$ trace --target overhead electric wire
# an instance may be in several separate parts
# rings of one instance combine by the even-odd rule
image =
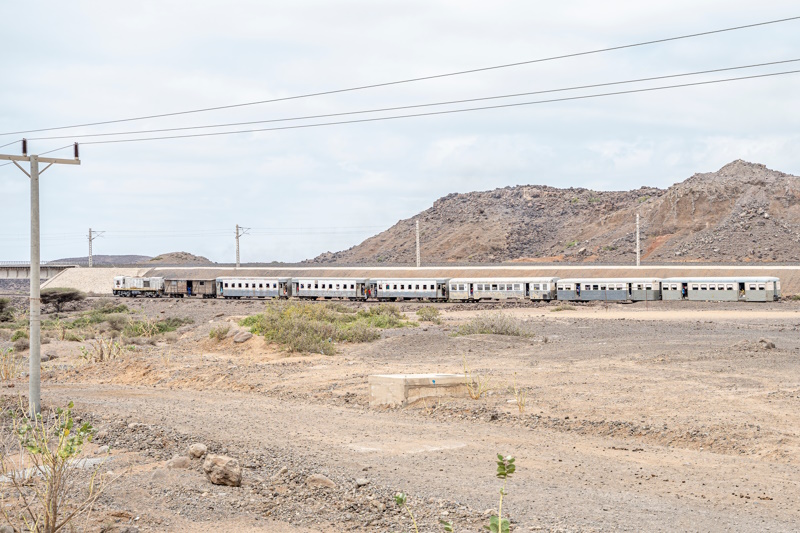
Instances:
[[[0,148],[3,148],[11,145],[21,141],[21,139],[17,139],[17,140],[11,142],[3,145],[0,145]]]
[[[47,128],[43,128],[0,133],[1,136],[41,132],[135,121],[206,112],[279,102],[376,88],[469,74],[571,58],[650,45],[728,32],[781,23],[800,19],[800,15],[768,21],[672,37],[639,42],[635,43],[529,60],[447,73],[418,77],[386,82],[284,97],[227,105],[119,119]]]
[[[561,92],[644,82],[746,69],[796,62],[800,61],[800,58],[785,60],[683,73],[650,77],[561,88],[465,99],[438,102],[343,112],[304,116],[217,124],[156,129],[59,136],[37,137],[30,137],[29,141],[37,140],[78,139],[128,135],[135,135],[228,127],[281,122],[305,120],[362,114],[395,111],[418,108],[449,105],[480,101],[492,100]]]
[[[84,145],[111,144],[133,142],[206,137],[270,131],[288,130],[381,121],[451,114],[534,105],[598,98],[619,95],[649,92],[738,81],[799,73],[800,69],[780,72],[681,84],[586,95],[582,95],[563,98],[514,103],[450,110],[435,111],[403,115],[399,115],[330,122],[253,129],[181,135],[93,141],[80,143]]]

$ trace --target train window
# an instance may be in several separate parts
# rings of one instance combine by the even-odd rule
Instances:
[[[418,284],[415,285],[415,290],[419,290],[420,289],[420,285]]]
[[[698,284],[692,284],[691,286],[691,290],[695,290],[695,291],[699,289],[699,288]]]
[[[765,284],[759,284],[758,286],[758,290],[765,290]]]
[[[536,291],[540,290],[540,284],[533,284],[533,290],[538,290]]]
[[[707,290],[708,288],[706,284],[701,284],[700,286],[700,290]]]
[[[513,284],[507,284],[506,286],[506,290],[513,290],[512,285]]]
[[[514,290],[521,290],[521,284],[514,284]]]
[[[497,289],[497,284],[492,284],[491,286],[491,290],[496,291]]]
[[[204,286],[204,281],[200,281],[199,284],[200,286]]]
[[[606,285],[601,284],[599,287],[599,290],[606,290]]]
[[[350,284],[350,289],[353,290],[354,288],[354,284]]]
[[[397,290],[397,284],[394,284],[393,286],[393,290]]]
[[[709,284],[709,290],[716,290],[716,284]]]
[[[336,285],[336,289],[339,290],[340,288],[340,284],[337,283]]]
[[[670,286],[668,284],[664,284],[666,285],[663,285],[663,290],[667,290],[666,291],[670,290]]]
[[[599,289],[598,285],[593,285],[593,290],[599,290]]]
[[[677,290],[678,288],[677,284],[672,284],[671,288],[673,289],[671,290]]]
[[[749,290],[756,290],[756,285],[754,284],[750,284],[749,286]]]
[[[225,289],[226,287],[227,289],[229,285],[226,281],[224,284]]]
[[[245,288],[249,288],[249,283],[245,283]]]
[[[238,288],[242,288],[242,284],[240,283],[238,283]]]
[[[318,289],[318,284],[316,281],[314,284],[314,289]]]
[[[428,287],[427,284],[423,284],[423,290],[427,290]]]
[[[653,287],[652,284],[646,284],[645,286],[646,290],[652,290]]]

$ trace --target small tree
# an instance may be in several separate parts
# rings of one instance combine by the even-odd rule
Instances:
[[[49,288],[41,291],[41,301],[44,306],[51,305],[56,312],[61,312],[63,308],[69,304],[74,304],[83,301],[86,297],[84,293],[76,289],[66,288]]]
[[[0,298],[0,322],[8,322],[13,321],[14,317],[13,313],[13,309],[10,305],[10,300],[6,298]]]
[[[4,475],[17,497],[16,511],[10,505],[13,500],[8,492],[0,493],[0,511],[8,524],[18,531],[24,530],[36,533],[56,533],[69,528],[71,522],[78,516],[87,512],[102,493],[108,483],[99,472],[101,464],[87,470],[80,457],[84,444],[90,442],[95,431],[89,423],[77,424],[72,415],[73,405],[71,401],[65,409],[58,408],[47,418],[38,413],[34,419],[26,415],[15,417],[13,430],[21,456],[19,460],[13,461],[10,456],[8,443],[0,442],[0,473]],[[20,468],[27,464],[30,468]]]

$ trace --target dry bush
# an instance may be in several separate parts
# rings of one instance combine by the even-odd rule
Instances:
[[[209,338],[215,340],[219,342],[225,339],[230,330],[230,325],[225,325],[223,326],[217,326],[212,328],[209,333]]]
[[[569,304],[563,303],[551,309],[551,312],[569,311],[573,311],[577,309],[576,308],[575,306]]]
[[[437,324],[441,324],[440,313],[438,309],[432,306],[426,306],[417,310],[416,314],[421,321],[430,322]]]
[[[518,387],[516,383],[516,374],[515,372],[512,388],[513,395],[520,414],[523,414],[525,410],[527,393]]]
[[[89,348],[81,346],[81,355],[90,361],[95,362],[104,362],[116,359],[120,357],[122,353],[122,345],[117,341],[111,338],[107,339],[100,337],[89,341]]]
[[[22,352],[28,350],[30,345],[28,338],[19,338],[14,342],[13,347],[14,345],[14,350],[18,352]]]
[[[15,349],[11,348],[0,348],[0,381],[11,380],[15,379],[20,374],[22,370],[23,363],[22,359],[17,356]]]
[[[473,376],[472,372],[467,364],[466,358],[464,358],[464,382],[466,386],[469,397],[475,400],[478,400],[492,389],[490,377],[477,374]]]
[[[529,337],[535,336],[531,327],[528,323],[505,314],[499,313],[482,313],[463,324],[459,325],[455,333],[456,336],[463,335],[489,334],[510,336]]]

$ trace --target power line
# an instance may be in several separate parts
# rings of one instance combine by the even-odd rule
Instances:
[[[27,140],[52,140],[69,138],[74,139],[129,135],[133,135],[228,127],[258,124],[304,120],[372,113],[457,104],[480,101],[492,100],[570,91],[652,81],[753,68],[797,62],[799,59],[793,59],[691,72],[593,84],[510,94],[439,102],[363,110],[305,116],[218,124],[156,129],[61,136],[32,137]]]
[[[168,136],[149,137],[130,139],[118,139],[99,141],[91,141],[80,144],[84,145],[111,144],[119,143],[205,137],[284,130],[300,129],[358,123],[362,123],[441,115],[496,109],[509,108],[542,104],[590,99],[620,95],[659,91],[664,90],[722,83],[745,80],[779,76],[798,73],[800,70],[793,70],[773,73],[747,76],[681,84],[586,95],[552,99],[487,106],[401,115],[309,124],[296,125],[267,128],[260,128],[230,131]]]
[[[722,33],[798,20],[800,16],[786,18],[696,33],[629,44],[524,61],[433,75],[325,91],[264,100],[174,112],[112,120],[94,122],[65,126],[0,133],[1,136],[40,132],[110,124],[182,115],[235,108],[342,93],[416,82],[475,73],[539,63],[583,56],[668,42]]]

